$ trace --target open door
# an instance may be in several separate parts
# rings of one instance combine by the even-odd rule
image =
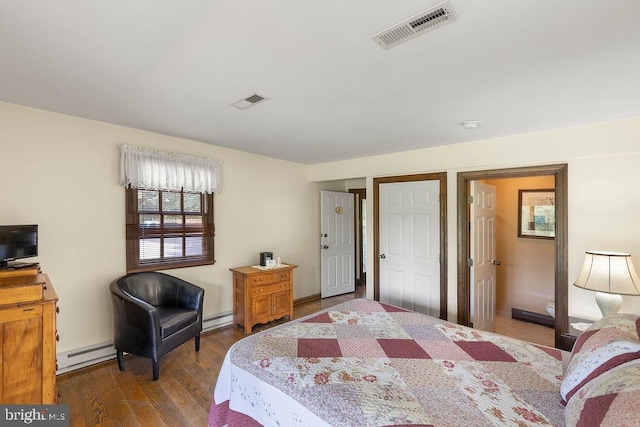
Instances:
[[[471,293],[471,317],[474,328],[495,332],[496,286],[496,265],[499,263],[495,260],[496,246],[495,221],[495,212],[496,192],[495,187],[475,181],[471,181],[470,186],[472,197],[470,201],[470,273]]]
[[[355,259],[354,222],[354,195],[350,193],[327,191],[321,191],[321,297],[325,298],[355,291],[355,275],[354,271]]]

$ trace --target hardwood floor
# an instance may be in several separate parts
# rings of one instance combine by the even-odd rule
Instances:
[[[552,328],[499,316],[496,316],[496,333],[515,338],[550,347],[554,347],[555,343],[555,330]]]
[[[89,367],[63,374],[57,377],[57,384],[60,395],[59,404],[70,405],[70,426],[205,426],[216,380],[228,348],[234,343],[245,336],[241,327],[227,326],[202,334],[200,350],[196,354],[193,339],[163,357],[160,362],[160,375],[158,381],[152,381],[151,360],[131,355],[125,356],[125,372],[119,372],[116,359]],[[350,299],[364,297],[364,287],[359,287],[356,293],[303,302],[294,306],[294,317],[299,318]],[[283,319],[266,325],[256,325],[252,331],[263,330],[287,321]]]
[[[195,353],[193,339],[163,357],[160,363],[160,376],[158,381],[152,381],[151,360],[129,355],[125,356],[125,372],[119,372],[116,359],[58,376],[57,382],[60,395],[59,404],[70,405],[70,426],[206,426],[214,385],[228,348],[234,343],[245,336],[241,327],[227,326],[202,334],[200,352]],[[553,345],[553,329],[502,318],[497,321],[498,332],[547,345]],[[299,318],[350,299],[365,297],[364,285],[354,293],[325,299],[308,301],[295,305],[294,316]],[[255,325],[254,331],[267,329],[286,320],[279,320],[266,325]],[[539,341],[544,339],[549,334],[551,344]]]

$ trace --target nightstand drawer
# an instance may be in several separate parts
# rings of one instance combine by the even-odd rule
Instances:
[[[275,282],[273,275],[269,273],[264,273],[266,274],[261,274],[253,275],[248,278],[248,283],[252,286],[258,286],[267,285]]]
[[[280,271],[282,272],[267,273],[254,275],[250,276],[248,280],[249,284],[254,285],[265,285],[282,281],[288,281],[291,275],[290,271]]]
[[[282,290],[290,289],[290,282],[280,282],[280,283],[265,285],[252,285],[252,294],[255,295],[263,293],[266,294],[271,293]]]

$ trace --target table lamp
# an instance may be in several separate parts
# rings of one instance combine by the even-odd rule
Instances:
[[[597,305],[604,316],[617,313],[622,305],[622,295],[640,295],[640,280],[633,265],[630,254],[614,252],[592,251],[586,251],[584,264],[581,271],[574,284],[577,287],[597,292],[595,297]]]

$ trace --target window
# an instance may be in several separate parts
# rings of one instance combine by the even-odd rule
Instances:
[[[214,159],[156,150],[146,147],[122,145],[120,149],[120,184],[126,188],[126,259],[127,273],[214,264],[214,194],[219,190],[221,162]]]
[[[127,273],[212,264],[214,264],[214,236],[215,232],[213,211],[213,194],[187,192],[181,191],[153,190],[126,188],[126,245]]]

